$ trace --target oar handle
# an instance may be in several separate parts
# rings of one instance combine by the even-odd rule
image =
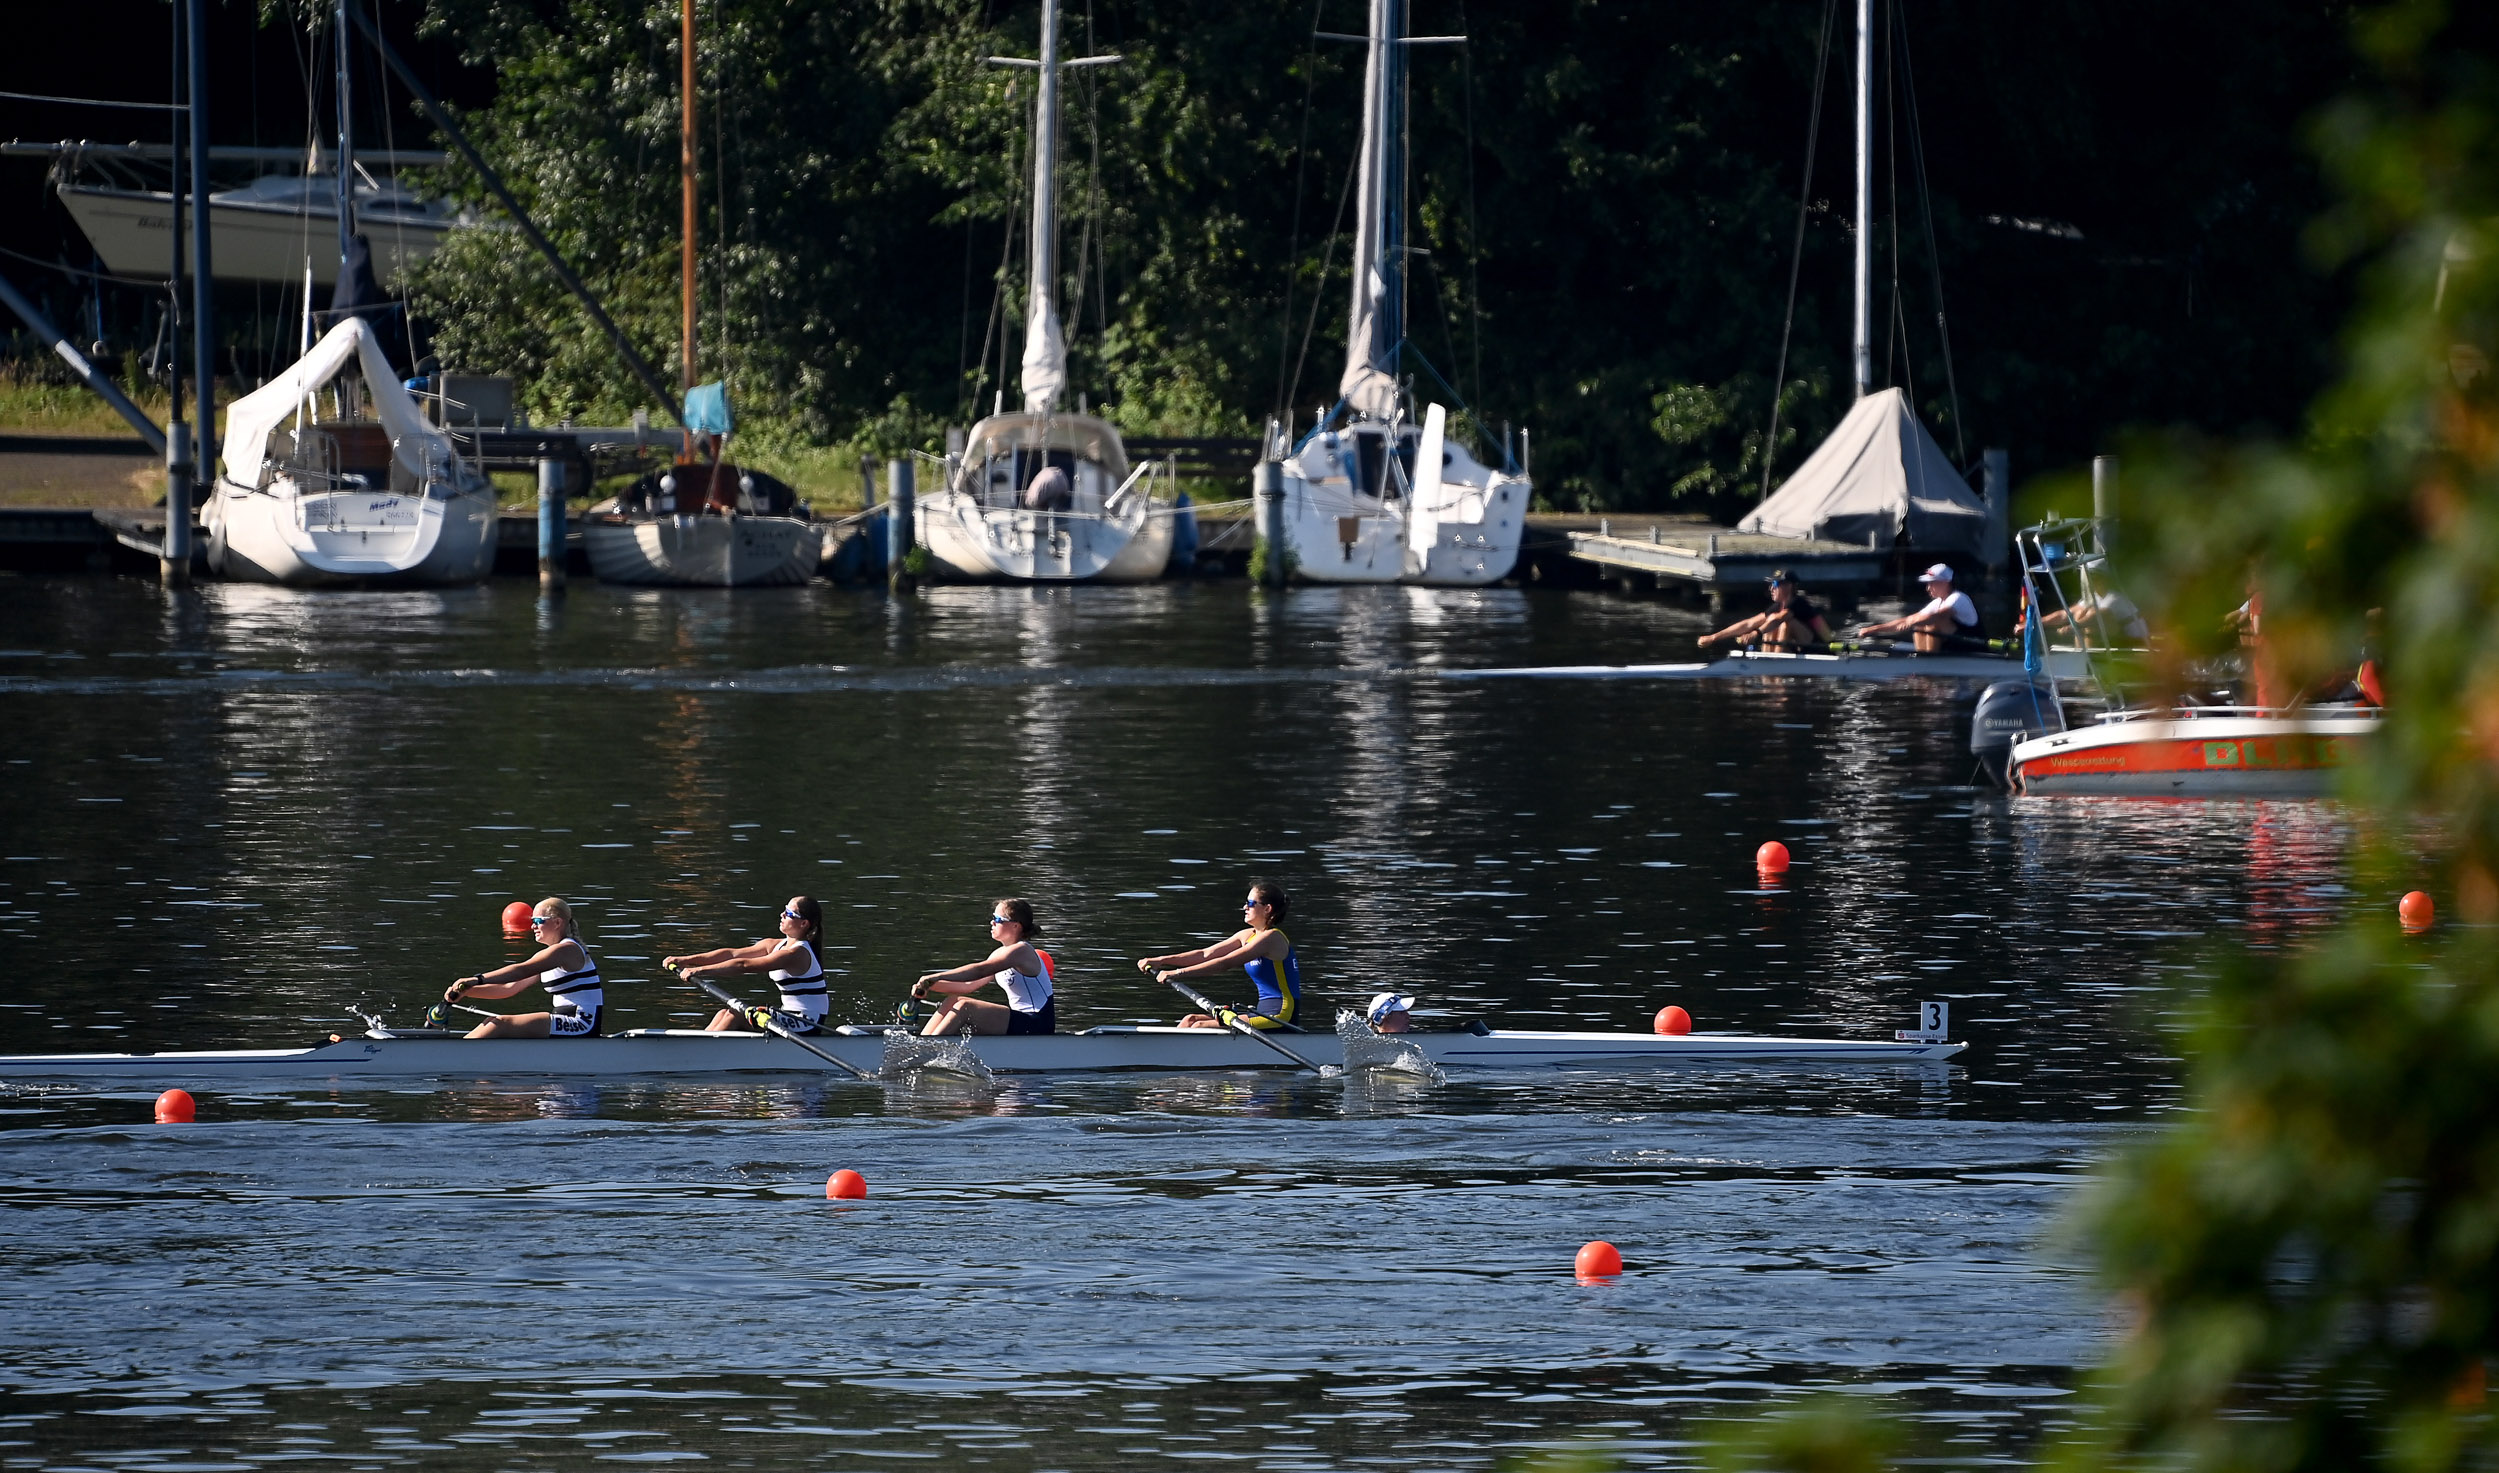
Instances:
[[[863,1081],[873,1081],[875,1076],[812,1044],[784,1027],[767,1013],[757,1019],[768,1032],[798,1046],[822,1060]],[[679,977],[691,982],[725,1006],[743,1015],[751,1016],[749,1006],[705,978],[690,976],[680,972]]]
[[[1197,990],[1176,978],[1166,975],[1160,979],[1203,1010],[1208,1016],[1229,1029],[1258,1041],[1316,1075],[1321,1075],[1325,1072],[1316,1064],[1269,1036],[1267,1032],[1240,1021]]]

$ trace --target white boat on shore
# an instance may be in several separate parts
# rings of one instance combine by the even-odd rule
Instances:
[[[350,316],[283,373],[228,407],[222,469],[203,510],[210,569],[222,578],[314,587],[416,587],[475,584],[491,570],[498,530],[495,489],[479,469],[462,460],[450,438],[430,424],[396,377],[364,320]],[[326,391],[330,417],[320,417]]]
[[[847,1077],[789,1041],[763,1034],[642,1029],[602,1038],[469,1040],[449,1030],[376,1030],[309,1048],[0,1056],[0,1081],[143,1082],[154,1085],[289,1080],[481,1079],[510,1077],[617,1078],[767,1073]],[[1381,1035],[1440,1068],[1654,1068],[1691,1063],[1840,1064],[1941,1063],[1967,1047],[1947,1040],[1942,1004],[1927,1004],[1922,1028],[1885,1040],[1690,1033],[1681,1035],[1484,1029]],[[1238,1071],[1296,1067],[1256,1040],[1221,1030],[1168,1027],[1102,1027],[1078,1033],[974,1038],[958,1043],[993,1073]],[[932,1041],[881,1026],[839,1029],[809,1037],[809,1043],[872,1075],[898,1076],[926,1066]],[[1334,1033],[1278,1034],[1293,1051],[1321,1066],[1344,1067],[1346,1043]]]

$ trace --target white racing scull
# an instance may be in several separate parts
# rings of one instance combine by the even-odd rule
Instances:
[[[635,1029],[612,1037],[468,1040],[448,1030],[376,1030],[308,1048],[0,1056],[0,1081],[144,1081],[154,1083],[547,1077],[619,1078],[763,1073],[835,1075],[835,1069],[783,1039],[757,1033]],[[1783,1037],[1726,1033],[1654,1034],[1486,1029],[1389,1035],[1440,1068],[1659,1067],[1695,1062],[1799,1064],[1941,1062],[1967,1047],[1946,1039],[1943,1004],[1928,1003],[1919,1029],[1900,1032],[1893,1040]],[[992,1073],[1123,1071],[1225,1071],[1295,1067],[1262,1043],[1221,1030],[1168,1027],[1101,1027],[1078,1033],[987,1037],[958,1040]],[[900,1028],[840,1028],[810,1037],[807,1043],[868,1074],[889,1077],[927,1064],[929,1044]],[[1291,1034],[1291,1048],[1317,1065],[1344,1067],[1345,1044],[1335,1034]]]

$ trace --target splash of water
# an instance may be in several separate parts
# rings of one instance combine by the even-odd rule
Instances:
[[[1379,1033],[1356,1011],[1340,1010],[1335,1028],[1342,1043],[1345,1070],[1349,1073],[1360,1070],[1379,1070],[1414,1075],[1433,1084],[1445,1083],[1445,1075],[1410,1038]]]
[[[928,1074],[953,1074],[986,1083],[995,1078],[990,1068],[980,1059],[965,1036],[926,1037],[909,1033],[888,1032],[878,1076],[888,1080],[912,1079]]]

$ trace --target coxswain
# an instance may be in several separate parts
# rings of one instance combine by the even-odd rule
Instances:
[[[596,964],[580,939],[571,907],[561,898],[548,898],[535,905],[528,927],[541,949],[529,959],[454,981],[442,995],[446,1005],[467,998],[490,1000],[511,998],[534,984],[543,986],[552,998],[552,1011],[499,1016],[480,1023],[465,1036],[471,1039],[569,1037],[593,1036],[599,1033],[604,989]]]
[[[1774,569],[1767,582],[1771,608],[1699,638],[1698,644],[1704,648],[1731,640],[1740,646],[1779,651],[1791,651],[1812,644],[1827,644],[1830,639],[1829,627],[1818,607],[1802,593],[1788,569]]]
[[[827,975],[821,961],[822,910],[815,898],[794,895],[782,909],[777,924],[778,935],[743,946],[663,958],[663,967],[689,979],[764,974],[779,987],[778,1006],[718,1010],[705,1031],[763,1030],[766,1016],[792,1034],[812,1034],[821,1030],[829,1010]]]
[[[990,905],[989,930],[996,947],[986,958],[961,966],[920,976],[910,991],[914,1000],[925,1000],[936,994],[949,997],[921,1030],[924,1036],[947,1036],[969,1032],[980,1036],[1053,1034],[1055,1030],[1054,975],[1049,959],[1032,944],[1042,936],[1029,900],[1003,897]],[[995,982],[1007,999],[1002,1004],[969,996]]]
[[[1930,600],[1923,608],[1896,619],[1869,624],[1857,631],[1862,635],[1876,636],[1909,632],[1917,653],[1936,653],[1951,649],[1985,649],[1978,612],[1968,594],[1954,591],[1952,568],[1940,562],[1927,568],[1919,577]]]
[[[1178,1026],[1189,1028],[1228,1027],[1233,1020],[1263,1029],[1292,1028],[1302,1003],[1302,983],[1296,952],[1281,925],[1289,910],[1289,898],[1281,887],[1262,881],[1252,884],[1242,908],[1244,927],[1231,936],[1198,950],[1138,959],[1137,969],[1151,973],[1159,983],[1208,975],[1237,966],[1246,971],[1258,994],[1254,1010],[1219,1009],[1219,1015],[1192,1013],[1180,1019]]]

